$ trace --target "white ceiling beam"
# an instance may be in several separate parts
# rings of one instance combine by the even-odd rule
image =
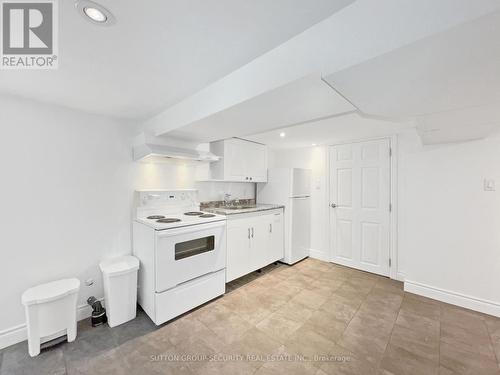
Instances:
[[[166,110],[144,123],[145,128],[152,129],[156,135],[161,135],[207,117],[281,86],[313,73],[329,74],[367,60],[413,42],[492,12],[500,8],[500,3],[496,0],[482,0],[478,1],[462,0],[359,0],[323,21],[188,98]]]

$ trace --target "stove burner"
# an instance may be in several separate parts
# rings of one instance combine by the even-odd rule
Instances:
[[[148,216],[147,219],[154,220],[163,219],[166,217],[162,215],[151,215],[153,216]]]
[[[198,216],[201,218],[208,218],[215,217],[215,215],[213,214],[205,214]]]
[[[171,223],[180,222],[181,220],[182,219],[172,218],[162,218],[158,220],[157,219],[157,223]]]
[[[184,215],[189,216],[200,216],[204,214],[203,212],[187,212],[185,213],[184,214]]]

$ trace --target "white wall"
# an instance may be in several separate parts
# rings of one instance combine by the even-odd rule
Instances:
[[[131,123],[86,114],[63,108],[4,96],[0,98],[0,121],[2,132],[0,140],[0,193],[2,200],[0,223],[0,297],[3,302],[0,311],[0,347],[23,337],[24,312],[20,299],[24,290],[37,284],[61,278],[78,277],[82,283],[78,304],[83,306],[90,295],[103,297],[101,277],[97,264],[104,258],[131,252],[131,228],[133,193],[135,189],[162,188],[191,188],[195,186],[196,165],[179,163],[165,164],[141,164],[132,161],[131,144],[135,128]],[[96,283],[91,287],[86,287],[83,282],[91,277]]]
[[[210,181],[210,164],[203,164],[197,166],[196,173],[196,179],[198,180],[195,185],[199,192],[199,198],[200,202],[215,201],[223,201],[226,193],[231,195],[230,199],[251,199],[255,198],[255,183],[239,182],[230,182]],[[206,150],[209,150],[208,143],[200,145],[206,147]]]
[[[101,276],[98,266],[101,259],[131,252],[131,226],[134,189],[153,189],[198,188],[200,200],[217,200],[227,191],[240,198],[254,198],[254,184],[195,183],[200,163],[174,162],[167,164],[149,164],[133,162],[131,145],[137,130],[135,124],[24,100],[0,95],[0,121],[2,132],[0,140],[0,195],[2,199],[0,222],[0,297],[3,302],[0,312],[0,348],[24,337],[24,311],[20,301],[22,292],[31,286],[61,278],[76,277],[82,282],[78,305],[85,306],[87,297],[94,295],[99,298],[103,296]],[[84,281],[91,278],[95,280],[93,287],[85,287]]]
[[[327,148],[319,146],[315,147],[270,151],[269,160],[269,167],[288,167],[307,168],[312,170],[311,197],[312,212],[311,213],[311,256],[325,260],[329,260],[328,213],[327,170],[326,171],[327,153]]]
[[[409,290],[493,314],[500,314],[500,200],[499,191],[489,192],[483,190],[483,180],[490,177],[500,183],[500,137],[494,137],[481,141],[435,146],[421,146],[416,135],[410,132],[399,136],[399,241],[401,269],[406,275]]]
[[[199,192],[199,199],[201,202],[208,201],[218,201],[223,200],[226,193],[231,195],[230,199],[251,199],[255,198],[255,183],[225,182],[197,182],[195,185]]]
[[[500,136],[481,141],[433,146],[422,146],[416,130],[408,130],[398,134],[398,272],[406,277],[406,288],[413,292],[495,315],[500,315],[500,184],[496,192],[483,191],[483,180],[488,177],[500,183]],[[313,188],[312,229],[311,256],[323,258],[329,254],[328,234],[329,230],[327,179],[328,175],[326,157],[328,151],[325,146],[287,150],[274,150],[270,157],[272,166],[303,167],[313,169],[314,183],[320,189]]]

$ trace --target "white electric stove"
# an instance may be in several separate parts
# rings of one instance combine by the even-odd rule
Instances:
[[[136,218],[133,224],[133,253],[140,261],[138,288],[138,302],[157,326],[225,293],[226,237],[226,217],[200,211],[196,190],[149,190],[136,192]]]

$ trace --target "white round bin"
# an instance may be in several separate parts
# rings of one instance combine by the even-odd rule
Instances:
[[[108,326],[114,327],[136,318],[137,289],[137,274],[139,267],[139,260],[132,256],[123,256],[101,262],[99,266],[103,274],[105,306],[108,319]]]
[[[67,335],[68,342],[74,341],[77,334],[77,326],[76,311],[77,299],[80,286],[80,281],[75,278],[59,280],[36,286],[25,291],[22,296],[22,303],[25,307],[29,353],[31,357],[40,354],[40,344],[62,336]]]

